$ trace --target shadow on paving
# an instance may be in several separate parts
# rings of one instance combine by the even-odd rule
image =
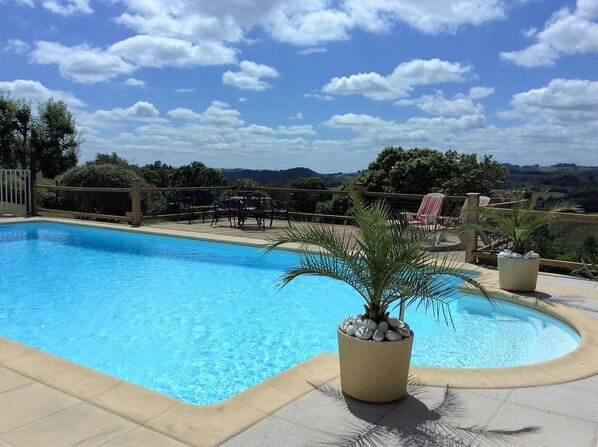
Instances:
[[[397,403],[394,409],[380,419],[375,419],[376,411],[369,411],[369,407],[374,408],[379,406],[372,404],[365,404],[343,394],[339,387],[328,385],[312,385],[316,390],[334,400],[340,409],[344,410],[348,419],[348,428],[341,432],[333,430],[327,431],[332,440],[322,441],[318,445],[367,447],[398,446],[417,447],[440,446],[462,447],[478,445],[486,445],[493,446],[499,443],[509,444],[516,438],[539,432],[541,428],[537,426],[529,426],[512,429],[500,429],[479,425],[462,425],[456,420],[465,415],[466,406],[456,390],[447,387],[440,403],[431,409],[419,399],[426,393],[425,389],[410,385],[406,396]]]

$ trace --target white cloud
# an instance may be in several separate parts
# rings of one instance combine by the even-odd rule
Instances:
[[[177,108],[167,112],[167,115],[171,117],[176,119],[189,120],[200,120],[202,116],[201,114],[195,112],[190,109],[184,108]]]
[[[338,95],[352,95],[359,94],[375,100],[392,100],[407,96],[415,86],[433,84],[464,81],[472,70],[472,66],[435,59],[427,60],[416,59],[411,61],[403,63],[396,67],[392,74],[386,76],[382,76],[376,73],[362,73],[345,77],[335,77],[321,89],[323,93]]]
[[[446,99],[441,91],[437,91],[434,95],[424,95],[417,99],[411,100],[401,100],[396,103],[398,105],[414,105],[419,109],[431,115],[442,116],[459,117],[465,115],[479,115],[483,114],[483,107],[479,104],[475,104],[469,99],[459,95],[451,99]]]
[[[135,69],[134,65],[124,60],[118,55],[108,53],[96,48],[91,48],[86,45],[81,45],[73,47],[67,47],[57,43],[44,41],[39,41],[31,54],[31,61],[42,64],[58,64],[60,73],[63,77],[82,83],[93,83],[103,81],[121,75],[130,75]]]
[[[147,88],[147,84],[145,81],[133,78],[127,78],[123,83],[123,85],[130,87],[143,88]]]
[[[423,32],[434,34],[444,32],[454,33],[459,27],[467,24],[478,25],[491,21],[505,19],[505,2],[498,0],[467,0],[447,1],[425,0],[403,0],[399,1],[381,0],[370,0],[366,2],[362,0],[347,0],[345,6],[357,27],[372,32],[388,32],[394,22],[400,22],[405,23]]]
[[[539,32],[532,30],[526,32],[527,37],[533,38],[537,41],[523,50],[509,52],[501,52],[500,57],[504,60],[526,67],[553,66],[556,60],[563,55],[598,53],[598,24],[595,20],[598,16],[598,8],[595,0],[578,0],[576,8],[573,12],[567,6],[554,13],[546,23],[543,30]]]
[[[138,35],[116,43],[108,48],[107,53],[116,55],[132,63],[137,67],[163,67],[167,66],[178,67],[189,67],[228,64],[236,62],[236,55],[233,49],[216,42],[200,42],[195,44],[184,40],[158,36]]]
[[[93,11],[89,4],[89,0],[68,0],[64,1],[54,0],[44,0],[42,4],[44,8],[48,9],[50,11],[63,16],[70,16],[76,14],[91,14]]]
[[[197,89],[193,88],[180,88],[173,90],[177,93],[190,93],[195,91]]]
[[[325,48],[321,47],[311,47],[313,48],[308,48],[300,50],[297,54],[302,55],[321,54],[326,53],[329,51]]]
[[[70,107],[78,108],[87,105],[83,101],[77,98],[70,93],[58,90],[50,90],[38,81],[20,79],[15,81],[5,82],[0,82],[0,90],[8,91],[14,98],[22,98],[33,103],[37,103],[45,101],[51,97],[57,100],[62,100]]]
[[[480,86],[476,87],[472,87],[469,92],[467,96],[468,98],[473,100],[477,99],[481,99],[489,96],[493,94],[494,94],[495,90],[493,87],[483,87]]]
[[[565,125],[572,123],[594,122],[598,124],[598,116],[596,112],[598,108],[598,81],[554,79],[545,87],[534,89],[514,95],[510,104],[512,109],[499,114],[504,118],[531,118],[531,122],[541,122],[558,123]]]
[[[275,78],[279,76],[278,72],[275,68],[265,65],[245,60],[240,63],[240,71],[237,72],[227,71],[222,75],[223,84],[230,85],[247,90],[262,91],[272,86],[260,78],[266,77]]]
[[[316,133],[311,125],[297,125],[295,126],[278,126],[277,131],[278,135],[295,135],[312,136],[316,135]]]
[[[240,113],[236,110],[231,108],[227,103],[219,101],[213,101],[212,103],[201,116],[201,122],[204,124],[213,126],[236,127],[244,125],[243,121],[240,117]]]
[[[140,101],[127,108],[115,108],[111,110],[97,110],[93,115],[94,118],[112,121],[128,120],[137,121],[148,121],[165,122],[166,120],[159,117],[159,112],[153,104],[145,101]]]
[[[19,39],[9,39],[3,50],[6,53],[23,54],[27,53],[30,49],[29,44]]]
[[[208,42],[195,44],[183,40],[164,37],[147,36],[135,36],[116,43],[104,50],[83,45],[67,47],[57,43],[44,41],[39,41],[31,55],[32,62],[44,64],[57,64],[62,77],[83,83],[94,83],[104,81],[120,75],[130,75],[136,70],[143,67],[154,67],[159,68],[167,66],[182,67],[188,67],[234,63],[237,57],[234,50],[219,43]]]

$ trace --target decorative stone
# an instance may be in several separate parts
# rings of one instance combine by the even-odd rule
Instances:
[[[405,327],[401,327],[397,328],[397,331],[403,338],[411,336],[410,335],[410,328],[407,326],[403,326]]]
[[[386,339],[390,341],[392,341],[399,340],[403,338],[400,334],[392,330],[389,330],[384,334]]]
[[[372,339],[375,341],[379,342],[384,340],[385,336],[384,332],[381,331],[377,329],[373,334]]]
[[[517,259],[522,259],[523,257],[523,255],[519,253],[513,253],[512,258]]]
[[[373,331],[374,331],[377,329],[377,325],[374,320],[369,319],[365,319],[363,322],[363,325]]]
[[[367,327],[363,326],[357,329],[355,335],[358,338],[363,340],[367,340],[371,339],[373,335],[373,331]]]
[[[390,328],[394,328],[398,327],[401,322],[398,318],[390,317],[387,320],[387,322],[390,327]]]
[[[354,325],[350,324],[349,324],[346,329],[346,331],[345,333],[350,336],[355,336],[356,332],[356,329]]]
[[[383,321],[378,324],[377,329],[378,330],[384,333],[385,333],[389,330],[389,326],[387,322],[385,321]]]
[[[364,326],[363,321],[361,319],[357,318],[352,323],[353,326],[357,329],[363,326]]]

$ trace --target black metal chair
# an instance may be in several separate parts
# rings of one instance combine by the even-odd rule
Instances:
[[[289,213],[290,208],[294,206],[294,194],[290,192],[288,199],[285,201],[275,200],[273,199],[270,204],[269,215],[270,213],[270,228],[273,224],[274,218],[286,220],[290,228],[291,225]]]
[[[212,217],[211,226],[217,224],[221,218],[227,218],[229,223],[231,227],[236,225],[235,219],[237,215],[238,204],[229,199],[225,199],[221,200],[218,199],[218,195],[215,191],[213,194],[213,213]]]

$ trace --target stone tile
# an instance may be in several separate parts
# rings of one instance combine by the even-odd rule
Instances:
[[[174,407],[180,402],[172,398],[148,389],[137,386],[128,382],[120,381],[119,385],[101,394],[90,399],[90,402],[94,403],[101,407],[115,412],[120,415],[127,417],[139,423],[144,423],[149,420],[156,418]]]
[[[7,369],[0,367],[0,393],[13,389],[21,387],[33,383],[32,380],[19,374],[13,372]]]
[[[530,447],[542,446],[547,447],[587,447],[593,445],[597,424],[569,417],[514,404],[505,404],[492,419],[489,424],[491,429],[503,429],[512,430],[535,426],[539,428],[538,432],[516,437],[509,437],[508,444],[504,443],[501,445],[514,445]]]
[[[596,418],[598,414],[598,393],[592,391],[584,390],[567,386],[543,386],[545,387],[526,388],[522,388],[514,390],[509,400],[509,403],[517,404],[576,418],[590,422],[597,422]]]
[[[26,353],[32,349],[32,348],[26,345],[1,337],[0,338],[0,362],[18,357]]]
[[[563,385],[568,386],[598,393],[598,375],[584,379],[571,382]]]
[[[1,439],[15,447],[47,446],[58,447],[86,447],[97,446],[116,438],[120,435],[129,431],[136,427],[134,423],[86,403],[81,403],[24,426],[5,435]]]
[[[148,429],[144,428],[137,428],[122,435],[102,445],[102,447],[184,447],[189,445],[180,442]]]
[[[314,430],[285,421],[275,417],[269,417],[247,430],[222,444],[221,447],[253,447],[310,446],[326,444],[327,445],[334,445],[334,435]]]
[[[0,433],[4,433],[39,419],[46,417],[66,408],[77,404],[79,400],[43,385],[36,383],[31,384],[5,392],[0,395]]]
[[[341,394],[340,387],[332,386],[321,391],[313,391],[275,413],[276,417],[291,423],[312,429],[325,431],[347,427],[359,420],[375,423],[392,409],[382,405],[365,403]]]

